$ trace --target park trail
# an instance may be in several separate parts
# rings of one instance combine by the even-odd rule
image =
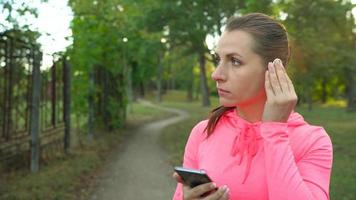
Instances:
[[[103,173],[98,177],[96,189],[91,196],[91,200],[167,200],[171,199],[175,189],[176,184],[172,177],[173,168],[168,161],[169,159],[167,154],[158,143],[158,139],[161,132],[165,127],[183,120],[189,117],[188,113],[180,110],[153,105],[146,101],[141,102],[147,105],[156,107],[154,109],[161,109],[178,114],[176,116],[166,119],[142,125],[131,133],[133,135],[127,138],[119,152],[117,152],[109,163],[105,168]]]

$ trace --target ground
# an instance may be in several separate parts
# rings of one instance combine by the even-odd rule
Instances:
[[[147,105],[154,106],[158,109],[164,109],[177,114],[177,116],[163,120],[143,125],[132,131],[132,137],[129,137],[122,148],[115,155],[109,165],[105,167],[105,171],[98,179],[98,187],[92,195],[90,200],[142,200],[171,199],[176,185],[175,181],[172,178],[173,168],[168,161],[168,156],[158,143],[158,139],[162,129],[169,125],[183,120],[187,118],[188,114],[183,111],[169,108],[165,108],[150,104],[146,102]]]

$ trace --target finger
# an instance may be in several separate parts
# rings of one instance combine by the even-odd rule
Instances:
[[[277,95],[282,92],[280,87],[276,72],[275,70],[276,70],[273,63],[272,63],[268,65],[269,77],[270,83],[275,95]]]
[[[291,90],[289,90],[291,93],[295,93],[295,91],[293,83],[287,73],[286,72],[286,77],[289,89]]]
[[[229,189],[226,190],[228,191],[225,191],[224,195],[219,199],[221,200],[229,200]]]
[[[283,69],[285,73],[285,76],[288,86],[290,92],[295,93],[293,82],[291,80],[287,72],[287,71],[284,66],[283,67]],[[283,63],[281,64],[283,65]]]
[[[229,188],[227,188],[224,193],[219,200],[229,200],[230,198],[229,199],[230,193]]]
[[[197,186],[193,188],[192,189],[192,193],[195,195],[193,196],[199,197],[205,193],[210,191],[216,189],[216,187],[217,187],[215,183],[204,183],[206,184],[202,184]]]
[[[187,185],[183,185],[183,194],[184,198],[182,199],[197,199],[201,196],[199,196],[193,193],[191,188]]]
[[[267,70],[266,69],[265,76],[265,88],[267,96],[267,97],[271,97],[271,96],[275,95],[272,87],[270,81],[269,75],[269,71]]]
[[[205,200],[223,200],[224,198],[225,193],[229,193],[229,188],[228,190],[227,186],[224,186],[220,187],[217,191],[210,195],[206,198],[203,199]]]
[[[180,183],[185,184],[181,177],[177,174],[179,173],[174,172],[172,176],[176,181]]]
[[[276,69],[276,73],[278,78],[279,84],[281,88],[282,92],[288,92],[289,90],[288,84],[285,75],[286,77],[284,67],[280,59],[276,59],[275,62]]]
[[[275,74],[277,78],[277,83],[279,84],[275,86],[278,87],[279,87],[280,90],[283,94],[283,88],[281,82],[282,82],[282,78],[281,71],[283,70],[281,70],[279,65],[278,62],[279,59],[278,58],[274,60],[273,63]]]

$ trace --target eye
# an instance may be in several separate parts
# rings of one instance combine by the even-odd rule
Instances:
[[[237,66],[241,65],[241,61],[238,59],[234,57],[231,57],[231,62],[233,66]]]
[[[214,56],[214,62],[215,66],[218,66],[221,60],[220,58],[216,53]]]

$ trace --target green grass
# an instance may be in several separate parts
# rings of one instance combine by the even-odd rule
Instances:
[[[331,137],[333,144],[334,155],[333,160],[333,166],[330,190],[332,200],[347,200],[356,199],[356,143],[356,113],[347,113],[344,108],[336,107],[328,107],[317,105],[315,105],[313,111],[309,112],[305,106],[298,107],[296,111],[301,113],[307,121],[311,124],[323,126]],[[196,102],[188,103],[183,100],[177,101],[174,99],[184,99],[185,93],[173,92],[175,93],[168,93],[170,99],[161,105],[163,105],[183,109],[188,111],[192,116],[187,120],[170,126],[165,129],[160,139],[161,143],[170,155],[172,165],[180,165],[186,141],[193,126],[198,122],[206,118],[207,115],[211,108],[202,108],[200,102]],[[212,98],[213,105],[217,105],[217,98]]]
[[[62,155],[56,159],[52,159],[47,165],[43,166],[38,173],[33,174],[26,170],[15,171],[6,175],[1,175],[0,180],[0,199],[13,200],[60,200],[64,199],[69,200],[88,199],[88,196],[95,186],[95,181],[93,181],[101,171],[101,167],[110,160],[105,159],[118,150],[124,139],[130,136],[130,130],[134,127],[143,123],[165,118],[173,114],[142,105],[138,103],[134,103],[131,108],[127,123],[126,130],[117,131],[109,133],[100,131],[96,131],[94,135],[95,140],[91,143],[87,142],[87,137],[83,134],[75,134],[77,143],[71,150],[69,155]]]
[[[143,123],[147,123],[151,121],[162,119],[164,119],[170,116],[172,116],[175,114],[164,112],[161,111],[161,110],[150,107],[142,104],[136,103],[129,107],[128,112],[129,113],[127,121],[127,127],[135,127]]]

